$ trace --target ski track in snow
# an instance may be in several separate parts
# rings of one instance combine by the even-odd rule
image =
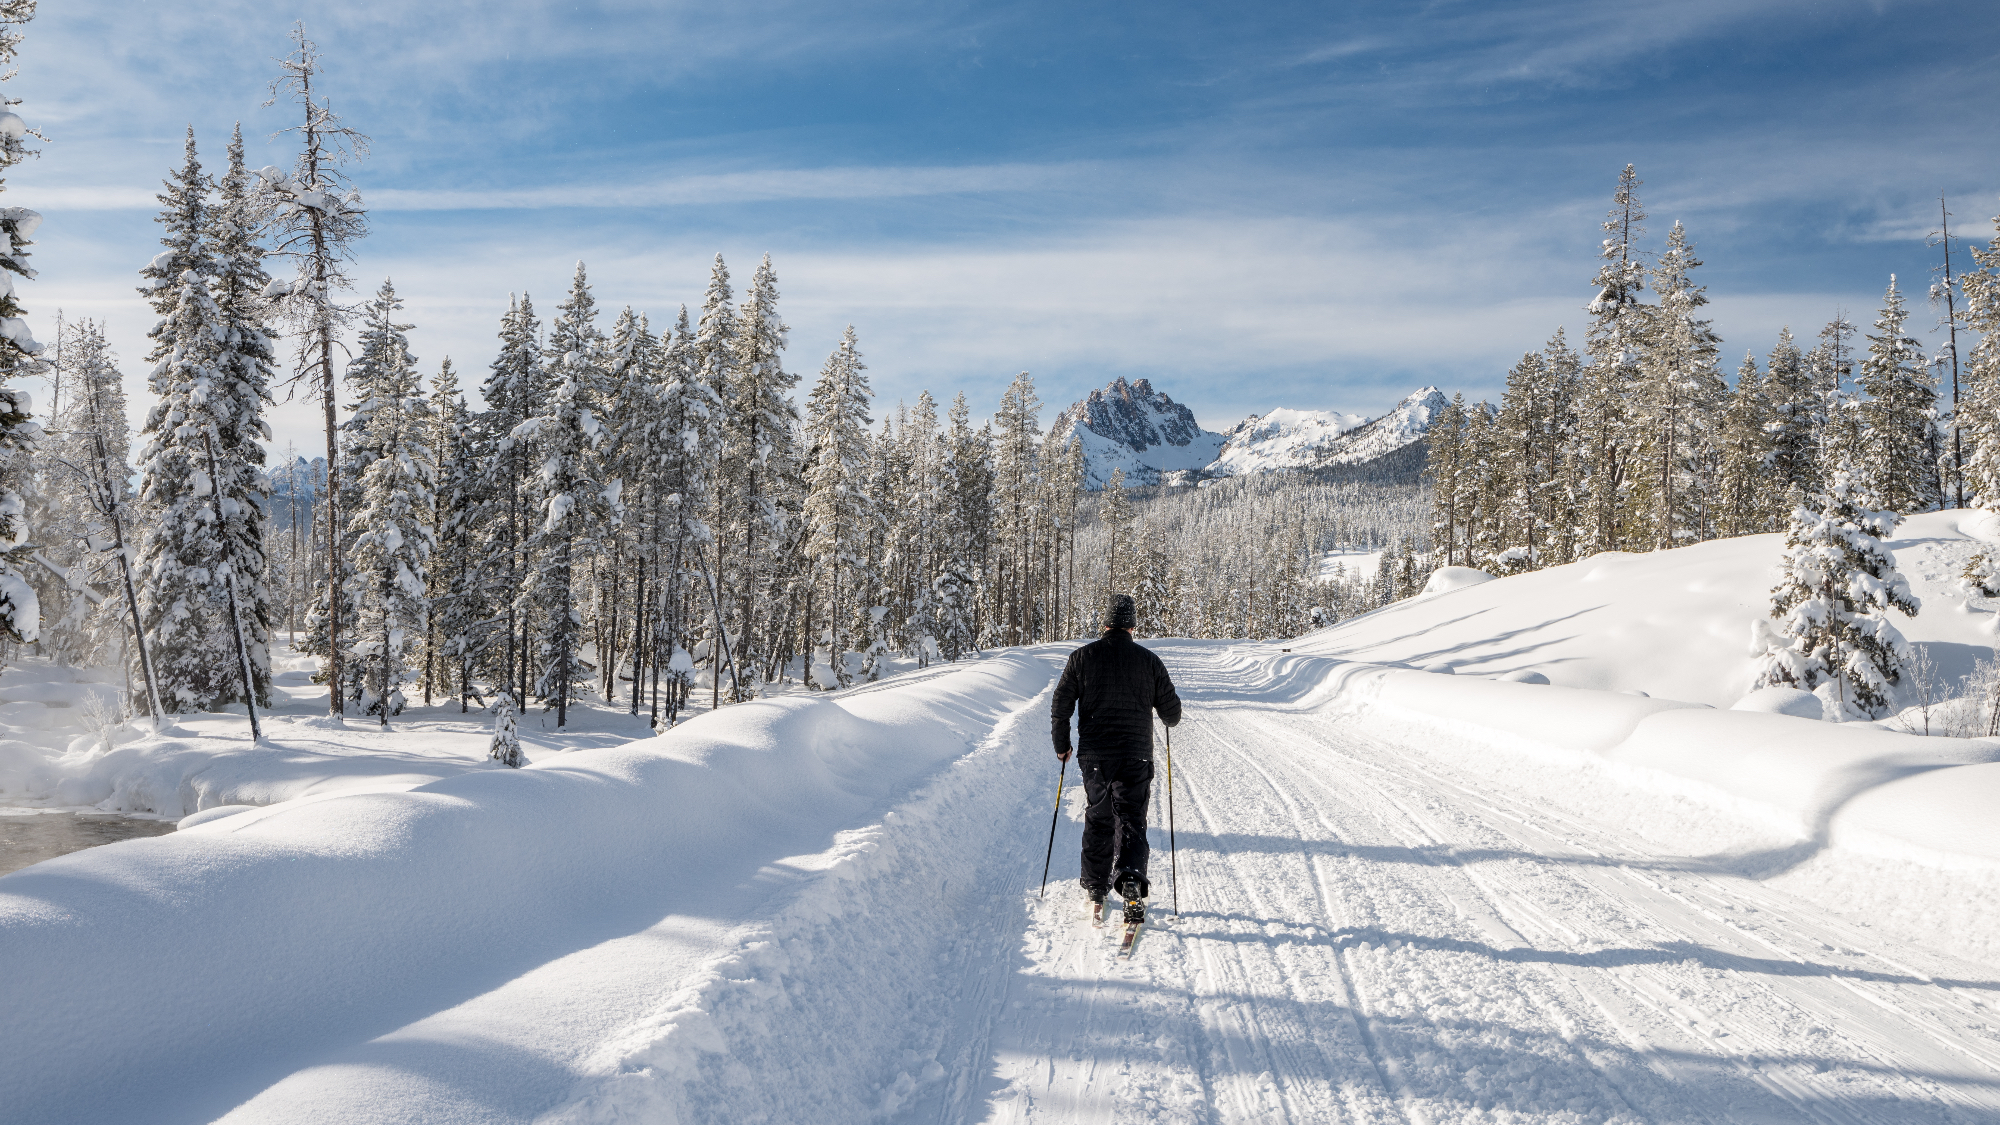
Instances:
[[[1824,1122],[1829,1123],[2000,1122],[2000,972],[1915,949],[1788,894],[1688,859],[1662,858],[1626,833],[1452,769],[1450,758],[1387,742],[1302,698],[1274,699],[1259,662],[1221,647],[1159,645],[1191,706],[1175,740],[1181,917],[1172,919],[1162,768],[1155,789],[1152,917],[1131,962],[1115,958],[1117,926],[1092,929],[1074,879],[1081,796],[1064,819],[1048,898],[993,912],[996,931],[1019,938],[1010,955],[967,956],[954,1005],[967,1016],[936,1056],[984,1071],[911,1100],[897,1122]]]

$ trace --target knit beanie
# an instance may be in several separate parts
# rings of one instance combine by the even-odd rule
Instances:
[[[1136,627],[1136,605],[1131,595],[1117,594],[1109,598],[1104,618],[1104,626],[1107,630],[1114,629],[1132,629]]]

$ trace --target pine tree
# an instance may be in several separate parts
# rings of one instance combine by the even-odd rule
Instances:
[[[724,433],[732,426],[733,394],[740,327],[727,268],[720,253],[716,254],[689,353],[694,378],[703,383],[719,408],[714,439],[709,445],[704,473],[708,484],[710,552],[697,558],[710,614],[709,637],[701,646],[710,666],[711,706],[718,704],[724,668],[735,666],[723,601],[723,583],[728,572],[734,538],[729,531],[729,505],[734,499]],[[740,685],[740,672],[732,682]],[[732,698],[739,688],[732,685]]]
[[[499,330],[500,350],[490,368],[481,392],[488,409],[479,416],[472,450],[484,473],[477,488],[481,506],[475,516],[487,579],[487,610],[496,616],[489,627],[500,631],[502,641],[491,649],[485,665],[505,692],[513,696],[517,710],[527,702],[533,620],[518,595],[529,585],[528,543],[534,521],[532,476],[537,464],[531,441],[515,433],[547,401],[550,389],[540,350],[540,326],[527,293],[512,302]]]
[[[1717,532],[1724,536],[1759,534],[1775,530],[1773,525],[1786,494],[1771,488],[1770,467],[1773,457],[1773,435],[1781,429],[1754,355],[1746,353],[1738,373],[1736,386],[1724,410],[1718,427]]]
[[[520,745],[515,712],[511,695],[503,693],[495,716],[493,733],[488,758],[510,768],[520,768],[528,763]]]
[[[1780,582],[1773,590],[1773,617],[1779,622],[1770,635],[1758,685],[1791,685],[1816,692],[1843,717],[1872,718],[1888,706],[1907,650],[1903,637],[1885,615],[1891,609],[1913,617],[1920,606],[1882,541],[1899,522],[1896,513],[1863,509],[1847,472],[1837,472],[1831,488],[1791,513]]]
[[[1585,339],[1590,362],[1583,374],[1578,413],[1578,442],[1589,467],[1580,552],[1586,554],[1626,548],[1631,534],[1626,482],[1633,469],[1627,462],[1632,454],[1629,412],[1650,327],[1651,309],[1639,300],[1647,278],[1637,241],[1644,233],[1645,213],[1635,190],[1641,185],[1631,164],[1624,169],[1603,229],[1612,236],[1603,241],[1600,256],[1603,263],[1593,281],[1597,293],[1588,307],[1592,320]]]
[[[1035,638],[1030,617],[1031,560],[1034,552],[1036,527],[1030,515],[1034,506],[1040,428],[1038,418],[1040,403],[1028,372],[1021,372],[1003,395],[995,421],[997,430],[993,462],[994,572],[988,585],[989,612],[987,628],[997,645],[1028,644]]]
[[[367,154],[368,137],[341,123],[327,99],[314,93],[313,82],[322,72],[317,49],[299,27],[291,35],[297,49],[280,62],[281,76],[271,87],[273,100],[282,95],[299,107],[302,123],[283,131],[298,134],[302,147],[291,174],[268,167],[260,170],[265,200],[273,211],[268,229],[274,254],[294,263],[295,278],[271,282],[265,293],[277,299],[278,318],[291,325],[298,352],[295,378],[306,382],[321,403],[329,477],[322,504],[325,541],[334,545],[345,522],[339,503],[342,495],[334,356],[338,336],[352,312],[339,298],[352,284],[346,269],[354,243],[366,235],[366,214],[359,195],[341,171],[342,166]],[[346,625],[342,614],[341,567],[328,567],[325,601],[326,662],[330,715],[344,713],[346,676],[343,666]]]
[[[56,381],[67,393],[35,451],[38,483],[33,524],[44,553],[63,570],[63,579],[34,583],[46,614],[39,643],[52,660],[81,667],[120,664],[131,651],[129,605],[121,595],[97,596],[94,591],[122,591],[122,557],[117,552],[111,509],[115,503],[128,522],[133,496],[125,470],[131,449],[123,380],[100,323],[87,320],[65,323],[56,352]]]
[[[1892,275],[1861,372],[1858,380],[1868,396],[1857,409],[1862,428],[1861,482],[1868,505],[1904,514],[1935,509],[1941,500],[1935,453],[1936,389],[1923,364],[1919,342],[1905,334],[1906,306]]]
[[[540,521],[530,532],[529,553],[536,567],[525,596],[531,599],[541,627],[535,695],[557,711],[557,729],[566,727],[570,701],[584,684],[581,651],[584,639],[579,567],[602,543],[623,512],[602,481],[592,478],[596,448],[611,436],[596,416],[604,395],[603,338],[595,327],[595,304],[583,265],[579,262],[569,294],[553,326],[548,347],[557,358],[552,373],[556,385],[543,410],[514,431],[514,439],[531,441],[537,458],[536,497]]]
[[[869,463],[868,435],[870,391],[851,325],[824,365],[808,401],[805,522],[807,558],[812,569],[806,618],[813,655],[808,672],[814,687],[845,687],[850,679],[843,654],[858,639],[849,634],[863,603],[857,596],[870,585],[865,571],[870,561],[862,538],[871,521],[861,509],[868,499],[862,487]]]
[[[694,638],[700,622],[710,619],[716,601],[711,587],[697,577],[695,589],[688,585],[689,573],[701,570],[712,533],[701,517],[709,509],[711,452],[724,410],[719,396],[700,375],[693,334],[685,306],[681,307],[670,345],[661,349],[655,381],[661,386],[657,428],[659,481],[651,496],[655,509],[651,519],[661,556],[661,576],[657,588],[657,627],[653,639],[655,676],[664,668],[667,674],[667,724],[672,725],[692,686]],[[652,721],[659,722],[657,680]]]
[[[1433,503],[1431,539],[1435,549],[1441,553],[1446,565],[1459,565],[1460,558],[1470,559],[1463,551],[1464,537],[1460,516],[1463,509],[1459,493],[1465,471],[1466,448],[1465,443],[1466,411],[1462,394],[1456,394],[1434,422],[1426,437],[1428,448],[1425,475],[1430,478]]]
[[[2000,511],[2000,234],[1984,248],[1969,248],[1976,267],[1961,274],[1960,283],[1965,300],[1964,323],[1968,330],[1981,334],[1967,355],[1963,371],[1966,388],[1960,424],[1967,445],[1966,477],[1973,504],[1989,515]],[[1969,562],[1963,575],[1970,590],[1988,597],[2000,596],[2000,554],[1990,549],[1980,551]]]
[[[1822,425],[1823,396],[1814,388],[1810,369],[1787,326],[1769,356],[1763,388],[1769,408],[1769,463],[1765,481],[1773,517],[1778,517],[1820,486],[1817,441]]]
[[[401,401],[415,384],[415,357],[410,354],[407,332],[415,326],[397,319],[404,304],[387,278],[365,308],[358,349],[346,367],[343,378],[351,398],[350,415],[339,427],[338,457],[330,478],[339,492],[330,498],[337,510],[343,513],[334,559],[338,577],[337,619],[349,622],[347,652],[376,651],[375,639],[359,633],[357,601],[378,585],[373,575],[358,569],[353,538],[366,528],[354,518],[363,502],[363,478],[374,462],[384,455],[383,432],[374,425],[372,413],[394,400]],[[381,680],[382,673],[377,656],[348,661],[342,653],[343,681],[333,689],[353,700],[374,700],[363,713],[376,715],[380,697],[368,686]],[[302,650],[330,660],[333,614],[322,604],[309,617],[309,636]]]
[[[1102,516],[1109,533],[1106,557],[1107,580],[1110,593],[1130,593],[1134,577],[1129,556],[1133,552],[1132,527],[1135,519],[1130,498],[1126,490],[1124,473],[1122,467],[1114,469],[1103,493]]]
[[[152,373],[151,384],[158,401],[141,432],[150,439],[140,455],[141,502],[153,518],[140,551],[140,605],[146,633],[151,638],[161,706],[172,712],[215,710],[221,703],[242,698],[234,654],[224,649],[230,633],[215,604],[220,533],[215,524],[214,483],[207,469],[206,444],[214,422],[206,409],[218,378],[219,341],[226,335],[202,274],[191,268],[182,273],[175,309],[154,337],[172,344]]]
[[[946,544],[931,588],[936,602],[940,646],[947,661],[980,648],[985,630],[986,589],[990,568],[988,560],[994,516],[993,496],[994,474],[990,428],[973,429],[964,394],[958,393],[949,412],[944,442],[943,489],[941,532]]]
[[[272,439],[264,415],[276,369],[275,334],[270,327],[264,250],[258,243],[261,205],[257,197],[257,178],[246,169],[240,124],[234,129],[228,149],[229,167],[221,180],[207,230],[210,287],[222,333],[206,410],[211,420],[212,458],[217,478],[212,483],[221,502],[218,550],[233,576],[232,589],[258,703],[267,705],[271,681],[269,642],[276,620],[266,552],[270,502],[264,443]]]
[[[367,418],[367,429],[360,437],[374,455],[359,475],[360,494],[349,518],[356,613],[355,667],[368,670],[358,697],[363,713],[377,715],[383,727],[406,705],[403,688],[412,678],[411,645],[424,635],[429,617],[429,565],[436,542],[433,528],[435,473],[432,422],[415,367],[395,341],[383,353],[371,400],[356,416]]]
[[[459,390],[456,374],[447,356],[432,384],[429,441],[437,476],[432,523],[436,536],[436,565],[431,568],[424,685],[427,706],[434,686],[459,697],[461,713],[468,711],[474,692],[472,680],[492,644],[492,622],[488,605],[492,561],[481,550],[479,522],[486,498],[482,489],[488,475],[477,454],[477,431],[469,406]]]
[[[737,595],[734,693],[737,699],[750,698],[754,691],[750,679],[773,654],[779,630],[759,627],[758,611],[780,603],[768,595],[778,573],[789,529],[788,511],[797,471],[793,435],[798,418],[789,396],[798,376],[784,370],[781,360],[788,330],[777,311],[778,289],[770,258],[766,254],[746,291],[734,337],[735,348],[727,382],[723,477],[728,486],[728,520],[722,524],[738,555],[734,579]],[[760,669],[767,677],[776,669]]]
[[[1704,287],[1693,282],[1692,272],[1701,265],[1681,223],[1675,222],[1653,274],[1653,285],[1661,300],[1653,312],[1647,352],[1640,365],[1642,385],[1637,417],[1638,446],[1633,480],[1650,510],[1643,515],[1649,531],[1642,539],[1653,549],[1667,549],[1709,537],[1706,503],[1715,415],[1728,391],[1715,365],[1719,343],[1708,319],[1695,315],[1707,302]]]

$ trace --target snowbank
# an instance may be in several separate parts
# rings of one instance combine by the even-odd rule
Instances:
[[[984,860],[1005,828],[977,815],[982,795],[1047,766],[1046,731],[1030,701],[1049,686],[1060,653],[1029,649],[826,697],[799,696],[738,706],[646,741],[432,781],[405,792],[320,796],[237,813],[166,836],[73,853],[0,878],[0,946],[10,971],[9,1017],[0,1023],[0,1080],[10,1116],[25,1120],[527,1120],[560,1107],[562,1120],[677,1119],[704,1098],[710,1114],[859,1117],[893,1108],[893,1093],[936,1077],[916,1041],[899,1055],[880,1050],[923,1022],[909,990],[929,950],[899,945],[896,907],[935,900],[950,873]],[[863,964],[831,977],[868,990],[852,998],[850,1027],[803,1027],[785,1019],[787,989],[810,987],[815,949]],[[854,1066],[787,1071],[788,1057],[852,1054]],[[1019,739],[988,744],[995,729],[1026,714]],[[856,879],[893,863],[895,877],[861,889]],[[839,930],[841,941],[801,939],[812,928]],[[866,908],[866,928],[840,919]]]
[[[326,717],[326,690],[310,681],[315,661],[279,645],[274,653],[273,706],[262,714],[266,741],[252,744],[242,712],[174,716],[172,726],[156,737],[145,720],[117,723],[118,691],[89,673],[34,660],[0,675],[0,805],[81,808],[178,820],[211,807],[235,804],[266,805],[307,796],[406,790],[450,777],[502,767],[488,760],[490,716],[477,711],[462,715],[454,702],[408,709],[385,730],[372,718],[357,715],[336,726]],[[589,699],[571,707],[569,727],[556,732],[552,717],[530,713],[519,720],[523,744],[531,761],[572,750],[621,744],[652,734],[645,721]]]
[[[1475,584],[1395,604],[1293,642],[1293,649],[1376,663],[1399,662],[1418,667],[1449,661],[1459,674],[1491,675],[1522,669],[1540,671],[1556,685],[1617,691],[1642,690],[1650,695],[1729,707],[1753,687],[1752,621],[1767,618],[1783,536],[1764,534],[1645,554],[1606,553],[1571,565]],[[1889,545],[1923,607],[1916,619],[1894,618],[1907,638],[1924,648],[1947,679],[1963,678],[1992,647],[1995,600],[1964,597],[1956,582],[1967,557],[1996,538],[1977,513],[1951,510],[1907,519]]]

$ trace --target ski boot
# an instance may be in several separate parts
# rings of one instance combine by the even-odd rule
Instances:
[[[1125,901],[1123,921],[1128,925],[1136,926],[1145,920],[1144,901],[1149,895],[1149,882],[1143,873],[1130,869],[1119,872],[1115,885],[1117,892]]]

